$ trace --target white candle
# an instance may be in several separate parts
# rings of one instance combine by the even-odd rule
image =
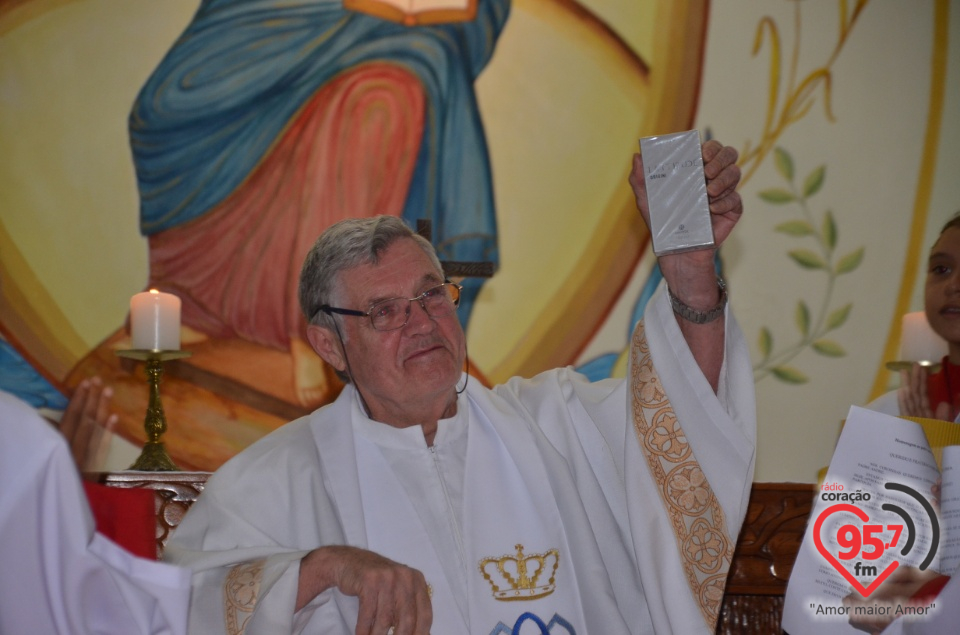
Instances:
[[[147,292],[138,293],[131,298],[130,307],[130,316],[132,348],[136,350],[180,350],[180,322],[181,300],[174,295],[152,289]]]
[[[906,314],[902,318],[901,346],[901,360],[908,361],[924,361],[939,362],[948,352],[948,344],[944,339],[933,331],[924,312],[920,311]]]

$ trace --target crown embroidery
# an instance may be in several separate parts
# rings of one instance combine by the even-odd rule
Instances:
[[[502,601],[539,599],[550,594],[556,589],[555,578],[559,563],[559,551],[554,548],[542,554],[524,555],[522,544],[516,544],[516,555],[505,555],[499,558],[485,558],[479,562],[479,569],[485,580],[491,584],[494,599]],[[548,581],[544,584],[539,583],[541,577],[552,562],[552,566]]]

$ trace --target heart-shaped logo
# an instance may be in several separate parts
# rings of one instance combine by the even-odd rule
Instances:
[[[834,513],[843,512],[853,513],[865,523],[869,521],[869,517],[866,512],[853,505],[842,503],[831,506],[819,514],[814,527],[814,542],[821,555],[864,597],[868,597],[900,564],[898,560],[894,560],[876,577],[872,583],[865,587],[853,576],[833,554],[828,551],[821,538],[821,528],[826,519]]]

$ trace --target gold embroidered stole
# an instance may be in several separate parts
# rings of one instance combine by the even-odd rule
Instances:
[[[715,629],[735,545],[727,537],[724,513],[696,459],[671,406],[654,368],[642,321],[632,341],[631,386],[631,405],[634,427],[641,451],[657,484],[661,499],[672,525],[687,582],[711,633]]]

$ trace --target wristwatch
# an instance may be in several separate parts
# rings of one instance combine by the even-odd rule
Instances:
[[[719,302],[716,306],[706,311],[701,311],[694,309],[675,297],[668,287],[667,289],[673,311],[682,318],[690,322],[697,324],[705,324],[713,321],[719,318],[723,313],[728,299],[725,282],[719,275],[717,278],[717,284],[721,294]]]

